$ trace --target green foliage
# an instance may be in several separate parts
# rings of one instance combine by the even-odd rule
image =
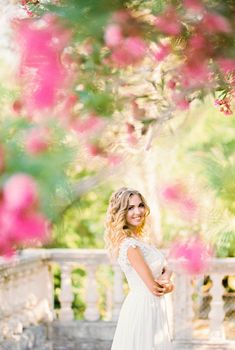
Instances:
[[[217,235],[215,242],[215,247],[217,252],[217,256],[220,257],[235,257],[235,231],[232,231],[228,232],[222,232]]]
[[[28,153],[25,149],[24,143],[28,131],[35,126],[24,118],[14,119],[10,118],[8,119],[3,119],[1,124],[0,135],[1,143],[4,149],[5,157],[5,166],[4,173],[0,174],[0,184],[3,184],[8,177],[16,173],[24,173],[33,176],[37,181],[39,188],[41,203],[41,209],[50,219],[54,220],[60,210],[60,206],[65,201],[71,199],[72,195],[71,190],[70,181],[66,173],[66,169],[71,162],[74,156],[74,151],[65,141],[65,132],[55,126],[50,128],[51,138],[51,143],[48,150],[36,156]]]
[[[106,0],[67,0],[65,1],[61,1],[59,5],[51,4],[45,4],[38,6],[32,6],[31,9],[39,15],[41,15],[46,12],[54,13],[64,20],[66,25],[72,26],[77,40],[83,40],[88,37],[91,37],[97,40],[102,40],[103,34],[103,29],[113,12],[123,8],[127,1],[117,0],[112,1]]]
[[[53,241],[46,247],[80,248],[102,248],[104,244],[103,242],[104,228],[105,215],[111,190],[111,185],[102,185],[92,190],[78,200],[72,207],[67,210],[61,219],[54,225],[53,234]]]

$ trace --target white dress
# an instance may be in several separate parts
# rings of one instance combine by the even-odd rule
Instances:
[[[172,350],[168,326],[166,310],[166,305],[164,296],[156,296],[152,294],[134,269],[130,264],[127,255],[127,251],[129,247],[139,247],[144,257],[146,262],[150,268],[154,277],[157,278],[161,275],[165,260],[161,252],[154,247],[138,239],[132,238],[125,238],[121,243],[119,251],[118,262],[127,279],[130,290],[122,306],[119,317],[112,345],[111,350]]]

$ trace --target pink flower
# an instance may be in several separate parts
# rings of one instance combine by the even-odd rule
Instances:
[[[131,103],[132,110],[132,114],[134,118],[134,119],[139,120],[143,119],[143,118],[145,115],[145,110],[142,108],[140,108],[135,100],[134,99]]]
[[[39,20],[21,20],[16,28],[17,41],[20,47],[21,57],[20,72],[20,76],[23,87],[24,95],[24,101],[27,108],[31,111],[43,108],[52,108],[56,102],[57,94],[58,90],[64,88],[66,85],[68,76],[64,66],[61,63],[60,57],[64,48],[67,44],[70,37],[70,33],[61,27],[55,16],[47,15]]]
[[[21,100],[15,100],[12,106],[13,110],[15,113],[20,114],[21,110],[22,112],[23,104]]]
[[[235,59],[225,58],[222,58],[218,59],[218,64],[220,68],[221,71],[226,74],[230,73],[235,71]]]
[[[119,25],[115,24],[110,24],[112,25],[107,26],[105,30],[105,34],[104,37],[106,45],[111,48],[120,45],[123,38],[122,31]]]
[[[173,95],[172,93],[172,98],[177,108],[179,108],[181,110],[188,110],[190,105],[190,102],[189,101],[183,94],[179,93],[174,93]]]
[[[145,43],[141,38],[137,37],[128,37],[121,42],[123,43],[112,51],[111,58],[113,62],[113,63],[120,67],[137,63],[143,59],[146,53],[147,48]]]
[[[215,105],[220,107],[220,112],[221,112],[228,116],[228,115],[232,115],[233,113],[231,107],[231,95],[227,95],[229,96],[220,99],[216,99],[215,101]]]
[[[208,50],[208,46],[209,44],[207,39],[201,33],[197,33],[193,35],[192,35],[190,39],[189,40],[189,47],[193,53],[194,52],[200,50],[200,55],[203,54],[204,56],[204,50],[206,51]]]
[[[127,140],[130,145],[135,146],[138,142],[138,140],[136,136],[132,133],[133,134],[128,134],[127,139]]]
[[[49,133],[47,129],[38,127],[31,130],[27,133],[25,140],[25,147],[27,152],[32,155],[36,155],[44,152],[48,149],[50,141],[49,138]]]
[[[164,188],[161,193],[162,193],[163,198],[168,201],[177,202],[175,201],[180,201],[184,193],[184,189],[180,184],[176,184],[174,185],[169,185]]]
[[[0,255],[8,256],[8,257],[12,256],[17,246],[21,246],[30,243],[35,240],[40,241],[45,240],[49,232],[49,227],[47,219],[41,214],[36,212],[33,208],[27,211],[14,210],[17,208],[9,208],[7,201],[5,204],[4,197],[0,203],[0,225],[1,229],[0,240]]]
[[[184,0],[184,5],[186,9],[195,11],[196,12],[202,12],[204,9],[204,7],[201,1],[199,0]]]
[[[37,203],[38,197],[38,190],[37,185],[33,177],[22,173],[19,173],[12,176],[8,179],[4,185],[3,190],[3,199],[6,207],[10,210],[22,211],[33,207]]]
[[[103,155],[103,151],[104,152],[102,148],[98,145],[94,143],[88,143],[86,146],[89,154],[94,157],[99,155]]]
[[[179,203],[179,210],[182,215],[182,217],[186,220],[190,221],[191,220],[195,217],[197,213],[198,207],[196,203],[193,199],[186,196],[185,198],[181,199],[181,201]]]
[[[171,52],[171,46],[168,44],[160,44],[157,49],[158,50],[154,51],[154,56],[157,61],[161,61],[165,59]]]
[[[135,130],[135,126],[132,124],[127,122],[126,125],[127,132],[128,134],[132,134]]]
[[[161,195],[166,202],[172,205],[174,205],[183,217],[186,220],[190,220],[196,215],[198,207],[196,203],[193,198],[191,198],[182,184],[178,183],[175,184],[166,186],[163,190],[162,189]]]
[[[185,82],[186,80],[187,87],[193,87],[197,86],[204,85],[209,82],[210,72],[207,65],[207,62],[202,62],[198,61],[194,60],[196,61],[189,61],[184,64],[182,68],[182,77],[183,75]]]
[[[225,33],[230,33],[232,29],[230,22],[223,16],[216,13],[211,13],[207,12],[204,16],[202,21],[202,25],[205,30],[210,33],[220,33],[218,32]]]
[[[169,256],[169,260],[175,265],[179,267],[181,271],[190,274],[200,274],[205,273],[209,266],[210,261],[212,257],[212,249],[205,244],[199,237],[194,237],[194,236],[184,241],[178,241],[173,244],[170,250]]]
[[[46,238],[48,230],[48,223],[46,219],[43,215],[40,214],[35,212],[32,212],[26,215],[19,215],[17,216],[13,233],[15,239],[18,244],[21,243],[28,243],[33,240],[39,240],[41,241]]]
[[[112,16],[113,23],[114,22],[116,22],[122,25],[124,25],[132,19],[132,17],[129,11],[127,10],[121,10],[114,12]]]
[[[172,90],[174,90],[176,86],[176,81],[172,79],[170,79],[167,83],[167,87]]]
[[[109,165],[114,166],[120,165],[120,164],[122,161],[122,157],[119,155],[111,154],[113,155],[109,155],[107,159],[109,164]]]
[[[89,133],[96,132],[102,128],[103,128],[104,124],[104,122],[101,118],[94,114],[90,114],[86,119],[82,119],[84,120],[78,118],[72,122],[72,125],[71,125],[74,130],[79,133]]]
[[[177,14],[175,8],[170,6],[166,10],[162,15],[156,17],[155,20],[155,25],[157,28],[158,29],[164,33],[171,36],[176,36],[180,34],[181,33],[181,29],[182,27]]]

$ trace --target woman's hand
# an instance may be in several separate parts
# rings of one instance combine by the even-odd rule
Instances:
[[[155,295],[159,296],[163,296],[165,293],[166,288],[164,284],[163,285],[161,281],[156,279],[154,282],[155,282],[152,289],[152,293]]]
[[[161,296],[168,293],[172,292],[174,288],[174,286],[172,282],[170,280],[166,279],[165,279],[160,278],[155,280],[154,291],[153,293],[158,296]]]
[[[174,287],[173,282],[172,284],[171,280],[160,280],[160,283],[163,285],[164,289],[164,294],[165,294],[169,293],[173,291]]]

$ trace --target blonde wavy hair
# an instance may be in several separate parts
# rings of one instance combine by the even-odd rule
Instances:
[[[106,248],[111,259],[111,260],[115,260],[117,257],[120,243],[124,238],[133,236],[133,233],[126,221],[126,216],[128,209],[129,201],[130,197],[134,195],[138,195],[141,199],[145,207],[145,218],[149,215],[150,210],[144,198],[141,193],[136,190],[131,189],[124,187],[122,187],[111,195],[107,211],[106,217],[106,221],[105,225],[106,227],[104,239]],[[146,219],[137,229],[137,235],[142,237]]]

